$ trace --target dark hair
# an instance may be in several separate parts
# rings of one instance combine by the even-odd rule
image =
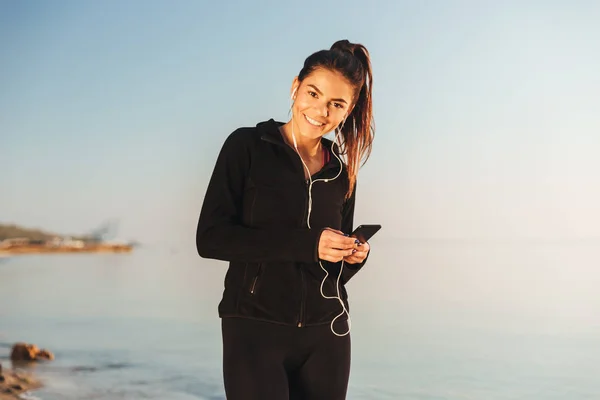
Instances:
[[[329,50],[320,50],[307,57],[298,76],[299,81],[303,80],[315,70],[321,68],[337,72],[344,76],[355,89],[353,99],[354,107],[341,127],[342,144],[340,150],[346,157],[349,185],[346,197],[350,196],[354,189],[359,168],[362,159],[362,166],[366,162],[370,155],[375,132],[372,110],[372,72],[369,51],[361,44],[354,44],[346,40],[341,40],[334,43]]]

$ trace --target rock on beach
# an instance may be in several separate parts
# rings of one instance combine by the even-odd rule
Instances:
[[[4,364],[0,364],[0,400],[11,400],[20,399],[20,395],[26,392],[38,389],[42,386],[42,382],[30,373],[22,370],[20,368],[10,369]],[[45,349],[40,349],[37,345],[20,342],[12,346],[10,357],[13,368],[18,365],[26,366],[28,364],[40,361],[48,361],[54,359],[54,355],[49,351]]]

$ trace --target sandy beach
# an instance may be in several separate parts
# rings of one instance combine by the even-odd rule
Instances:
[[[12,400],[21,398],[19,396],[26,392],[38,389],[42,386],[41,382],[30,373],[9,369],[2,365],[2,369],[0,371],[0,400]]]

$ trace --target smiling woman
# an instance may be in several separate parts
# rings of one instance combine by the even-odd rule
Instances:
[[[293,102],[292,111],[292,120],[282,127],[287,138],[293,135],[294,127],[307,142],[297,146],[303,158],[311,158],[310,149],[315,150],[319,143],[317,139],[337,128],[342,136],[345,147],[350,185],[348,189],[348,196],[352,192],[361,159],[365,161],[369,156],[374,136],[372,112],[372,74],[369,54],[365,47],[359,44],[354,45],[345,40],[334,43],[330,50],[324,50],[314,53],[306,59],[303,67],[298,76],[293,79],[291,93]],[[345,126],[348,118],[352,125]]]
[[[369,54],[364,46],[343,40],[308,57],[291,87],[292,115],[288,122],[264,121],[253,127],[239,128],[228,136],[220,152],[206,192],[197,227],[196,244],[200,256],[229,262],[219,313],[222,320],[224,380],[228,400],[279,399],[345,399],[350,371],[350,322],[346,284],[365,264],[370,251],[370,245],[348,236],[353,231],[357,175],[360,161],[368,159],[374,135],[372,115],[372,76]],[[323,137],[332,130],[336,132],[334,142]]]

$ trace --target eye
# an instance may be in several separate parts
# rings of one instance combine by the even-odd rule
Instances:
[[[309,95],[316,98],[317,96],[317,94],[313,91],[308,91]]]
[[[338,103],[334,103],[334,107],[339,108],[340,108],[340,109],[344,107],[342,104]]]

